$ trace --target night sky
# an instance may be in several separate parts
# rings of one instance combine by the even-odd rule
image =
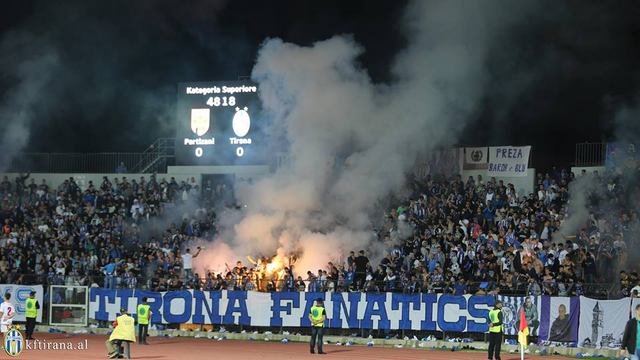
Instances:
[[[66,152],[141,151],[157,138],[174,136],[173,122],[177,82],[189,81],[231,80],[250,75],[258,47],[268,37],[279,37],[288,42],[306,45],[339,34],[351,34],[366,50],[360,61],[375,82],[391,82],[389,69],[394,57],[407,43],[401,24],[406,1],[170,1],[166,0],[106,1],[23,1],[3,2],[0,14],[0,102],[4,102],[17,82],[14,67],[47,51],[56,52],[58,65],[32,107],[33,117],[29,141],[25,151]],[[620,106],[635,106],[639,89],[640,37],[640,4],[636,1],[549,1],[540,3],[539,10],[504,36],[508,46],[490,49],[489,81],[481,110],[466,128],[459,140],[460,145],[534,145],[534,167],[547,168],[553,164],[568,166],[573,159],[575,143],[586,141],[598,142],[611,139],[614,133],[613,120]]]

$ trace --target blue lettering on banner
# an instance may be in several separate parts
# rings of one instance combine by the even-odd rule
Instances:
[[[33,289],[30,287],[20,287],[15,290],[14,301],[14,305],[18,314],[22,314],[26,311],[25,307],[25,303],[28,298],[29,298],[30,294],[30,293]]]
[[[403,294],[393,293],[392,298],[391,310],[399,310],[401,304],[402,310],[402,314],[399,323],[399,329],[411,329],[410,310],[410,306],[413,305],[413,310],[420,310],[421,304],[420,294],[415,294],[407,295]]]
[[[95,288],[91,288],[90,293],[90,302],[98,301],[98,311],[95,312],[95,320],[109,320],[109,314],[106,310],[107,301],[112,304],[115,303],[116,292],[111,289]]]
[[[300,293],[282,292],[275,292],[271,294],[272,305],[270,310],[272,314],[270,321],[270,326],[278,327],[282,326],[283,320],[281,315],[282,311],[285,311],[287,315],[292,315],[292,308],[299,308],[300,304]],[[288,301],[284,306],[282,303],[282,301]]]
[[[129,308],[129,303],[128,305],[129,299],[133,293],[133,289],[123,288],[119,289],[117,289],[116,294],[116,298],[120,299],[120,304],[119,308],[124,309],[126,309],[128,314],[131,314],[136,312],[134,311],[132,312]]]
[[[437,301],[437,294],[422,294],[422,303],[425,308],[424,315],[424,320],[421,321],[421,330],[434,331],[436,330],[436,323],[433,319],[433,306]]]
[[[171,291],[173,292],[168,292],[164,295],[163,304],[164,302],[163,311],[163,315],[166,322],[171,323],[186,323],[190,322],[192,311],[192,297],[190,291]],[[174,314],[171,312],[172,308],[172,303],[173,301],[181,298],[184,303],[183,311],[179,314]]]
[[[523,153],[521,148],[496,148],[496,158],[507,158],[514,159],[521,158],[523,157]]]
[[[333,310],[332,317],[330,321],[330,327],[335,328],[342,328],[343,319],[342,312],[345,315],[348,328],[359,328],[359,321],[357,317],[357,310],[363,293],[347,293],[349,308],[347,308],[347,305],[344,300],[344,293],[331,293],[331,299],[333,306]]]
[[[193,296],[195,300],[195,308],[192,320],[193,324],[204,324],[208,323],[213,324],[222,324],[222,318],[220,315],[220,305],[221,293],[216,291],[194,291]],[[209,318],[209,322],[206,321],[203,312],[203,306],[206,311]],[[207,293],[211,302],[211,306],[206,298]]]
[[[438,325],[441,331],[446,331],[461,332],[465,331],[466,323],[466,316],[462,316],[458,315],[458,320],[454,322],[450,322],[446,321],[445,316],[445,310],[448,305],[457,305],[458,309],[452,311],[449,313],[459,314],[459,310],[466,310],[466,299],[461,296],[446,295],[442,295],[438,301]]]
[[[499,164],[489,163],[489,168],[488,170],[492,172],[506,172],[508,169],[508,164]]]
[[[373,322],[372,317],[375,316],[379,317],[377,329],[390,329],[390,321],[385,307],[386,297],[386,293],[366,293],[366,307],[364,316],[360,325],[364,328],[373,328]]]
[[[227,294],[228,302],[226,312],[222,321],[226,324],[247,325],[251,325],[251,318],[248,313],[247,306],[247,292],[239,291],[228,291]],[[234,313],[240,313],[239,319],[237,323],[234,320]]]
[[[467,323],[467,332],[478,332],[483,333],[488,331],[488,322],[487,322],[489,310],[488,307],[493,305],[495,301],[493,296],[472,296],[468,298],[467,309],[470,317]],[[478,308],[479,305],[484,305],[488,308],[482,309]],[[474,320],[475,319],[481,319],[481,322]]]

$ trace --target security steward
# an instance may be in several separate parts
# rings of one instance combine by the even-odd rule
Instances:
[[[502,309],[502,301],[496,301],[493,309],[489,311],[489,339],[488,356],[488,360],[501,360],[500,355],[502,339],[502,332],[503,318]]]
[[[106,342],[106,346],[108,351],[108,357],[111,359],[124,357],[120,348],[124,346],[124,355],[130,360],[130,343],[136,342],[135,331],[135,319],[127,314],[127,310],[123,307],[120,312],[121,315],[117,317],[115,322],[113,324],[114,328],[109,338]]]
[[[323,305],[323,300],[319,298],[315,300],[315,305],[311,307],[309,316],[308,317],[311,322],[312,328],[312,332],[310,342],[310,353],[313,354],[315,353],[315,346],[317,341],[317,346],[318,354],[326,354],[322,349],[323,343],[324,327],[326,319],[326,311]]]
[[[26,321],[26,340],[34,340],[33,335],[36,323],[36,321],[40,307],[39,303],[35,297],[37,292],[31,290],[29,298],[27,298],[25,303],[26,307],[26,313],[25,311]]]
[[[138,331],[138,335],[139,343],[143,345],[148,345],[146,339],[147,337],[150,320],[152,313],[149,306],[147,301],[147,297],[142,297],[142,303],[137,306]]]

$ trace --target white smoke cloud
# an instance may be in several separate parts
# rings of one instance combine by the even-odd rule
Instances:
[[[634,149],[640,141],[640,123],[637,119],[640,113],[636,98],[634,103],[618,107],[613,115],[614,135],[610,142],[618,147],[605,166],[605,170],[597,174],[590,172],[584,175],[579,175],[569,186],[569,201],[566,207],[566,214],[558,232],[554,234],[554,242],[564,242],[567,236],[575,236],[582,230],[591,230],[590,223],[598,227],[599,243],[612,245],[619,235],[625,243],[624,257],[616,255],[613,261],[598,259],[600,261],[610,261],[599,272],[600,281],[610,281],[615,278],[620,270],[626,270],[639,262],[640,256],[638,237],[640,226],[637,215],[640,211],[638,204],[640,197],[639,158]],[[586,235],[596,235],[595,231]]]
[[[600,182],[591,173],[577,178],[569,184],[568,190],[569,194],[569,200],[565,207],[565,211],[560,228],[553,235],[553,243],[563,243],[569,238],[575,237],[580,230],[587,227],[587,224],[593,217],[592,209],[590,209],[589,198],[594,195],[601,196],[605,196],[605,190]]]
[[[55,51],[28,33],[9,32],[0,43],[0,78],[9,80],[10,82],[0,104],[0,130],[2,134],[0,138],[0,172],[7,169],[15,155],[22,151],[29,139],[31,125],[34,119],[34,107],[39,106],[41,102],[46,102],[48,97],[45,87],[55,74],[58,64],[58,59]],[[14,60],[20,58],[19,63]]]
[[[419,155],[454,142],[461,128],[475,113],[482,98],[485,81],[487,55],[498,33],[514,21],[514,14],[497,16],[503,2],[438,1],[434,2],[415,1],[408,8],[404,19],[409,45],[396,59],[392,72],[396,80],[390,84],[374,84],[365,70],[358,65],[358,56],[365,50],[349,36],[341,35],[303,47],[276,39],[267,39],[260,50],[251,77],[259,83],[264,108],[274,119],[274,128],[285,133],[289,146],[290,162],[271,176],[237,190],[241,202],[248,205],[246,216],[220,240],[229,242],[236,254],[273,255],[277,252],[298,254],[297,273],[324,267],[328,261],[340,261],[343,254],[351,250],[367,249],[373,257],[381,257],[382,247],[373,234],[371,217],[379,200],[401,191],[405,183],[405,176]]]

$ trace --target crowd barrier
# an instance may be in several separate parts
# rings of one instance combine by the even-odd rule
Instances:
[[[529,300],[526,311],[529,321],[530,335],[536,337],[542,342],[562,343],[570,346],[614,348],[619,347],[626,322],[630,317],[636,304],[640,304],[640,299],[598,300],[585,297],[513,296],[482,296],[470,295],[458,296],[441,294],[361,293],[274,292],[270,293],[235,291],[185,291],[151,292],[142,290],[91,288],[89,298],[89,318],[97,320],[114,320],[122,307],[133,313],[143,297],[148,297],[152,312],[152,324],[201,324],[234,325],[261,327],[309,327],[307,315],[315,299],[323,299],[327,310],[327,324],[329,328],[431,331],[483,333],[487,331],[487,315],[497,299],[503,301],[505,335],[517,335],[520,308]]]
[[[30,275],[6,273],[0,282],[11,283],[25,285],[39,284],[46,287],[50,285],[69,285],[101,287],[113,289],[126,288],[135,288],[156,291],[171,291],[191,289],[196,289],[208,291],[217,290],[257,291],[266,292],[289,291],[290,286],[294,291],[331,292],[350,292],[354,291],[415,293],[424,292],[450,294],[454,293],[452,284],[437,286],[433,284],[428,284],[428,288],[412,287],[404,281],[398,281],[393,285],[394,290],[389,290],[389,285],[384,281],[370,281],[357,288],[353,282],[349,284],[344,280],[332,281],[327,281],[321,286],[317,281],[313,283],[305,280],[305,287],[300,289],[284,280],[264,280],[252,281],[251,288],[237,284],[231,289],[226,285],[222,288],[209,288],[206,277],[200,277],[196,286],[182,278],[182,286],[176,286],[166,283],[163,288],[152,288],[153,281],[151,277],[141,276],[135,277],[135,281],[131,283],[130,278],[118,276],[106,276],[102,274],[68,275]],[[619,288],[613,283],[582,283],[579,291],[572,292],[569,296],[580,295],[598,299],[615,299],[623,297]],[[502,295],[517,296],[528,295],[527,282],[523,281],[511,289],[499,291]],[[489,283],[481,282],[467,282],[467,293],[476,294],[480,290],[492,292],[492,288],[483,287]],[[546,295],[557,295],[555,294],[542,294]]]

